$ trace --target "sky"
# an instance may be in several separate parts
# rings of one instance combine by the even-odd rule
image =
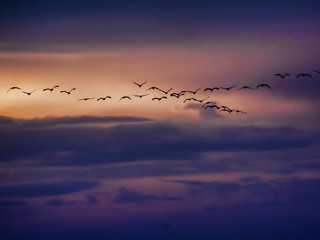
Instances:
[[[319,239],[320,201],[320,79],[319,17],[320,1],[218,1],[97,1],[49,1],[18,1],[0,1],[0,239],[140,239],[231,239]],[[197,91],[196,95],[188,92],[178,98],[169,95],[182,91]],[[222,106],[228,106],[233,112],[221,111]],[[154,86],[169,93],[149,89]],[[220,88],[211,92],[203,90],[214,87]],[[163,96],[168,97],[159,101],[151,99]],[[77,88],[69,94],[59,92]],[[220,109],[204,107],[217,104]],[[291,74],[282,79],[278,74]],[[146,83],[139,88],[135,83]],[[57,86],[53,91],[42,91]],[[107,96],[112,99],[96,100]],[[256,88],[260,84],[271,86]],[[253,89],[240,89],[246,85]],[[128,95],[132,100],[120,98]],[[311,75],[298,77],[300,73]],[[234,86],[230,91],[222,89]],[[78,99],[93,98],[87,101]],[[146,95],[140,98],[134,95]]]

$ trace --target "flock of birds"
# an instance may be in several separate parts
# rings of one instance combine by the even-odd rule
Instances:
[[[166,91],[155,86],[147,88],[146,92],[150,90],[156,90],[164,94],[164,96],[158,97],[153,97],[151,101],[161,101],[169,98],[166,96],[174,97],[178,99],[183,96],[187,94],[191,94],[195,95],[199,92],[201,88],[199,88],[194,91],[189,90],[185,90],[178,92],[171,92],[173,88],[168,89]],[[218,106],[215,102],[207,101],[201,106],[205,109],[216,109],[221,111],[219,112],[224,112],[233,113],[231,112],[247,114],[247,112],[236,109],[236,108],[232,109],[226,106]],[[210,92],[222,90],[229,91],[237,87],[237,84],[229,87],[208,87],[203,90],[203,92]],[[253,90],[263,88],[271,89],[270,85],[263,83],[253,88],[249,86],[242,86],[236,90]],[[102,97],[97,98],[93,97],[88,97],[77,99],[79,101],[85,101],[92,100],[96,99],[96,101],[104,101],[108,99],[113,99],[110,95]],[[151,95],[147,93],[142,95],[135,94],[131,96],[126,95],[121,97],[119,100],[119,102],[126,99],[130,100],[134,97],[141,98]],[[193,101],[194,102],[202,103],[210,97],[199,99],[194,97],[184,98],[183,104],[184,103]],[[7,90],[7,93],[13,90],[19,90],[23,93],[29,96],[37,90],[35,88],[32,92],[23,91],[20,87],[14,86]],[[300,73],[296,75],[296,78],[305,77],[312,78],[312,75],[309,73]],[[69,90],[61,90],[60,93],[70,95],[77,88],[73,88]],[[282,74],[278,73],[274,75],[283,79],[287,77],[291,76],[291,74],[287,73]],[[45,88],[41,91],[53,92],[56,88],[59,88],[59,85],[56,85],[51,88]],[[137,87],[141,88],[148,82],[146,81],[142,83],[133,82]],[[314,72],[320,74],[320,71],[314,70]]]

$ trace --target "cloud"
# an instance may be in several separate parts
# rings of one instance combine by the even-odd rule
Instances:
[[[82,202],[76,201],[68,201],[57,198],[54,198],[48,202],[47,205],[47,206],[56,207],[61,207],[65,206],[76,205]]]
[[[85,199],[86,198],[87,205],[93,205],[99,203],[99,200],[96,196],[92,195],[86,195]]]
[[[196,197],[200,197],[204,195],[212,195],[214,198],[213,203],[210,208],[213,210],[217,210],[221,205],[229,207],[241,208],[248,207],[259,207],[282,206],[308,205],[313,204],[320,204],[320,179],[317,178],[313,179],[290,178],[288,179],[276,179],[264,182],[251,182],[247,183],[239,182],[229,182],[213,181],[211,182],[195,181],[174,180],[169,182],[177,183],[185,185],[190,196]]]
[[[22,161],[29,165],[36,166],[84,166],[123,162],[129,162],[145,160],[190,160],[197,161],[204,159],[204,155],[208,153],[231,152],[261,152],[291,150],[309,148],[317,145],[320,139],[319,132],[286,127],[264,127],[242,126],[219,127],[203,124],[200,128],[196,122],[188,124],[176,122],[144,122],[132,124],[119,125],[107,127],[75,126],[33,128],[16,128],[0,130],[0,150],[2,154],[1,162],[12,163]],[[291,154],[286,152],[286,159]]]
[[[122,116],[118,117],[110,116],[101,117],[95,116],[87,116],[65,117],[48,117],[44,118],[24,119],[16,119],[4,116],[0,116],[0,127],[7,127],[14,126],[23,128],[32,127],[49,127],[63,125],[85,124],[110,123],[129,123],[136,122],[151,121],[151,119],[139,117]]]
[[[168,202],[175,201],[181,201],[185,199],[181,197],[162,196],[158,196],[153,194],[146,195],[141,192],[128,190],[126,187],[122,187],[118,189],[118,194],[114,197],[112,201],[113,203],[122,204],[133,203],[141,205],[154,203],[152,202],[157,201],[170,201]]]
[[[4,198],[8,198],[12,197],[17,198],[31,198],[47,196],[57,196],[85,190],[92,189],[99,186],[99,183],[94,181],[76,180],[68,180],[64,181],[40,182],[25,183],[21,184],[4,185],[0,187],[0,197]]]

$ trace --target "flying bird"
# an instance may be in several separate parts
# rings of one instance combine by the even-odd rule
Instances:
[[[204,91],[208,91],[212,92],[214,90],[219,90],[219,88],[218,87],[214,87],[212,88],[208,88],[204,89]]]
[[[168,99],[166,98],[168,97],[164,96],[160,98],[158,97],[156,97],[152,98],[152,101],[155,100],[161,101],[163,99]]]
[[[225,108],[224,108],[220,110],[220,112],[224,111],[230,113],[233,111],[233,110]]]
[[[94,97],[92,98],[86,98],[78,99],[78,101],[84,101],[96,99]]]
[[[159,90],[167,95],[172,89],[171,87],[170,89],[166,91],[159,89]]]
[[[22,91],[22,93],[24,93],[28,95],[29,96],[34,92],[37,90],[35,88],[32,92],[28,92]]]
[[[154,87],[151,87],[146,91],[151,90],[156,90],[154,89],[161,90],[157,87],[153,86]]]
[[[128,96],[124,96],[120,98],[119,102],[123,99],[128,99],[133,100]]]
[[[315,70],[313,71],[320,74],[320,71]]]
[[[220,106],[225,109],[231,110],[229,107],[225,106]]]
[[[270,89],[272,88],[267,84],[259,84],[256,88],[256,89],[260,87],[262,87],[260,88],[266,87]]]
[[[195,95],[201,88],[199,88],[195,91],[185,91],[191,93]]]
[[[185,99],[183,103],[185,103],[187,101],[191,101],[192,100],[197,101],[197,99],[193,98],[189,98]]]
[[[73,88],[69,91],[63,90],[59,92],[61,93],[65,93],[69,95],[70,95],[71,92],[77,89],[75,88]]]
[[[237,90],[245,89],[249,89],[254,90],[250,87],[248,86],[244,86],[240,88]]]
[[[141,84],[134,82],[132,83],[136,84],[140,89],[146,82],[147,84],[147,81]]]
[[[220,88],[228,91],[233,88],[237,86],[238,85],[235,85],[231,87],[220,87]]]
[[[12,87],[8,89],[7,92],[7,93],[11,90],[18,89],[16,90],[21,90],[21,88],[19,87]]]
[[[59,85],[57,85],[52,88],[46,88],[42,90],[44,91],[48,91],[52,92],[54,89],[59,87]]]
[[[132,96],[139,97],[141,99],[143,97],[148,95],[150,94],[146,94],[142,95],[134,95]]]
[[[278,73],[274,75],[277,76],[278,76],[282,78],[283,80],[286,76],[290,76],[290,74],[288,73],[282,74]]]
[[[247,112],[245,112],[238,110],[234,110],[235,112],[240,113],[247,114]]]
[[[307,73],[300,73],[295,77],[297,78],[301,76],[304,77],[308,76],[308,77],[312,78],[312,75]]]
[[[97,99],[97,101],[102,100],[106,100],[107,98],[111,99],[111,96],[107,96],[105,97],[101,97]]]
[[[203,100],[197,99],[195,100],[200,103],[201,103],[205,100],[209,98],[208,96],[207,98],[201,99]]]
[[[209,101],[205,103],[201,106],[203,107],[208,104],[212,104],[210,103],[215,104],[215,102]]]
[[[218,106],[214,104],[215,105],[208,105],[204,108],[206,109],[209,108],[213,108],[220,109],[220,107],[218,107]]]
[[[169,95],[177,98],[181,98],[180,97],[186,94],[184,93],[172,93]]]

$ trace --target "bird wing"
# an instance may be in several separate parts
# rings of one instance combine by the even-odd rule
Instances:
[[[315,70],[313,71],[320,74],[320,71]]]

